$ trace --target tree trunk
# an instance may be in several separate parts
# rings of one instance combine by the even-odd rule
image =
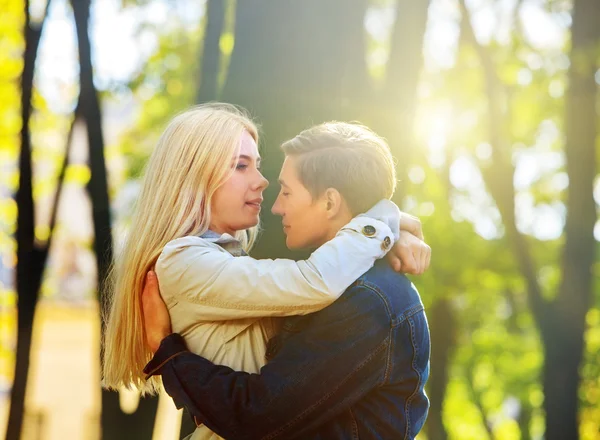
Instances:
[[[520,431],[520,440],[532,440],[530,429],[531,422],[532,418],[532,409],[530,403],[521,401],[521,411],[518,418],[518,423]]]
[[[218,80],[220,68],[220,40],[223,28],[225,16],[225,0],[208,0],[206,16],[206,23],[201,63],[200,86],[198,90],[197,101],[199,103],[211,101],[216,99],[218,95]]]
[[[17,319],[18,323],[15,371],[14,380],[11,391],[11,402],[6,435],[6,440],[16,440],[20,438],[24,414],[25,397],[29,366],[33,321],[45,264],[48,252],[47,248],[39,248],[35,246],[35,215],[32,187],[32,151],[29,123],[32,111],[31,101],[36,58],[43,27],[46,17],[46,12],[41,22],[37,25],[31,22],[29,11],[29,1],[25,1],[25,25],[24,30],[25,40],[24,65],[21,80],[22,99],[21,106],[22,127],[21,132],[21,148],[19,160],[19,188],[16,195],[18,210],[16,237],[17,241],[16,287],[18,299]]]
[[[448,435],[443,422],[443,408],[448,380],[448,372],[453,348],[455,344],[456,330],[456,321],[453,314],[451,302],[446,299],[440,299],[429,309],[429,318],[431,338],[431,371],[427,386],[431,406],[426,424],[427,435],[429,440],[447,440]]]
[[[597,56],[600,45],[600,9],[596,0],[575,0],[573,11],[571,62],[568,73],[569,81],[565,109],[566,165],[569,181],[567,193],[568,211],[565,228],[565,244],[562,261],[562,279],[554,306],[556,320],[550,321],[549,316],[543,326],[546,358],[543,371],[543,378],[545,395],[544,404],[546,415],[546,440],[578,439],[578,397],[580,378],[579,371],[584,349],[585,318],[590,306],[592,287],[592,269],[596,244],[593,231],[596,220],[596,208],[593,196],[593,182],[596,175],[596,147],[598,114],[596,105],[597,89],[594,76],[597,68]]]
[[[92,215],[95,235],[94,246],[98,271],[98,291],[101,306],[104,310],[104,294],[107,275],[112,259],[112,241],[107,176],[103,150],[104,146],[99,99],[94,84],[90,42],[88,34],[88,27],[90,0],[72,0],[78,40],[80,67],[80,89],[79,107],[87,128],[91,177],[87,189],[92,201],[93,211]],[[117,393],[102,390],[102,437],[111,440],[138,438],[151,438],[153,430],[158,398],[141,398],[137,411],[129,416],[121,411]]]
[[[403,182],[409,181],[406,177],[408,166],[411,162],[411,153],[414,149],[414,120],[416,109],[416,99],[420,74],[423,64],[423,45],[430,1],[397,0],[397,6],[396,19],[392,35],[390,54],[387,70],[386,81],[378,111],[372,113],[378,115],[377,120],[372,122],[376,128],[381,125],[380,131],[388,140],[394,156],[398,158],[397,167],[398,179]],[[394,196],[396,203],[400,204],[407,191],[406,184],[399,186]]]
[[[91,50],[88,32],[89,8],[90,4],[89,0],[72,1],[78,40],[78,47],[80,67],[80,94],[78,106],[86,126],[91,174],[91,178],[87,188],[92,201],[94,230],[95,234],[94,249],[97,259],[99,292],[103,292],[102,288],[112,259],[112,244],[107,176],[104,158],[104,143],[101,122],[101,114],[99,101],[93,81],[93,69],[91,59]]]
[[[579,368],[583,351],[583,332],[573,332],[573,324],[560,315],[552,323],[555,329],[547,331],[544,335],[544,346],[545,360],[543,368],[544,408],[546,415],[545,440],[579,439],[578,409],[579,405],[578,393],[580,380]]]
[[[266,176],[271,182],[276,181],[283,159],[279,144],[315,123],[333,119],[358,119],[362,102],[357,102],[350,92],[359,82],[355,78],[366,77],[363,48],[363,23],[367,0],[333,0],[326,2],[315,0],[298,1],[284,0],[275,2],[264,0],[247,0],[236,4],[235,44],[223,93],[223,100],[245,106],[260,121],[263,135],[262,144],[268,147],[264,150],[263,169]],[[289,252],[285,247],[279,220],[266,212],[262,217],[263,226],[269,233],[268,240],[260,240],[253,252],[255,257],[300,256]],[[273,183],[265,193],[266,205],[272,204],[278,191]]]

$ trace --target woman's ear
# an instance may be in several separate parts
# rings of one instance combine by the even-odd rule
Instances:
[[[324,201],[326,205],[327,218],[329,219],[333,218],[338,215],[342,207],[343,201],[341,195],[337,189],[333,188],[328,188],[324,194]]]

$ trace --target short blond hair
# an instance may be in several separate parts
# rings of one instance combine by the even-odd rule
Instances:
[[[367,127],[356,123],[332,121],[317,125],[303,131],[294,138],[283,143],[281,147],[286,156],[293,156],[298,158],[296,170],[301,181],[315,199],[329,188],[337,189],[344,198],[352,214],[356,215],[366,211],[381,199],[391,199],[396,187],[396,178],[394,162],[390,149],[385,140]]]
[[[189,235],[201,235],[209,229],[211,215],[211,202],[216,190],[232,175],[231,159],[238,155],[243,133],[247,132],[258,142],[257,128],[244,110],[229,104],[209,103],[192,108],[178,115],[168,124],[148,162],[140,193],[123,250],[117,255],[109,281],[107,308],[103,314],[105,324],[103,366],[103,386],[112,389],[123,387],[140,389],[144,393],[156,393],[160,383],[156,376],[145,382],[142,369],[152,356],[150,349],[146,346],[141,306],[141,294],[146,273],[152,268],[164,247],[171,240]],[[251,246],[256,234],[256,228],[236,233],[246,250]]]

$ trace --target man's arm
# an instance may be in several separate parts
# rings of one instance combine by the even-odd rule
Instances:
[[[185,406],[195,418],[223,437],[241,439],[262,439],[297,438],[325,422],[384,382],[390,334],[390,318],[384,305],[376,295],[364,287],[354,286],[334,305],[311,316],[309,326],[292,335],[271,361],[257,374],[238,372],[224,366],[218,366],[186,350],[185,343],[179,335],[174,334],[164,339],[154,358],[145,369],[147,373],[161,374],[165,388],[179,407]]]

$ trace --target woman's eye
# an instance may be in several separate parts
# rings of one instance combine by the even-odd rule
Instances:
[[[246,164],[238,164],[236,167],[236,169],[240,170],[244,170],[244,169],[248,168],[248,165]]]

